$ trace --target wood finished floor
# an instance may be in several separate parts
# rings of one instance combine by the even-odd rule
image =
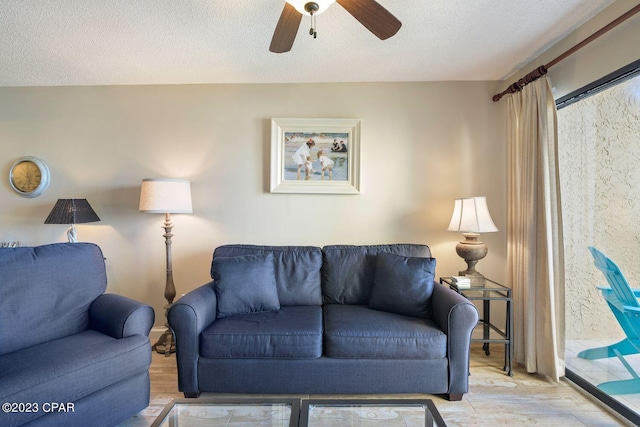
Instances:
[[[480,344],[474,343],[472,347],[470,390],[460,402],[450,402],[438,396],[424,395],[367,396],[376,398],[393,397],[431,397],[448,426],[527,426],[531,425],[568,427],[575,426],[591,426],[595,427],[629,425],[613,416],[572,385],[565,381],[558,384],[552,384],[539,376],[528,374],[520,367],[515,367],[514,377],[509,377],[502,371],[504,356],[500,346],[493,346],[491,356],[485,356]],[[184,397],[177,391],[177,374],[174,355],[167,358],[154,352],[150,370],[151,382],[151,402],[149,407],[130,419],[122,423],[119,427],[134,427],[149,426],[165,406],[171,399]],[[214,394],[203,394],[202,397],[214,397]]]

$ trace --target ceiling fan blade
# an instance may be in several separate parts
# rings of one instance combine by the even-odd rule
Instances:
[[[384,40],[396,34],[402,25],[399,20],[375,0],[335,0],[372,33],[382,40]]]
[[[292,5],[285,1],[285,5],[274,32],[269,50],[275,53],[282,53],[290,51],[292,47],[302,19],[302,14],[295,9]]]

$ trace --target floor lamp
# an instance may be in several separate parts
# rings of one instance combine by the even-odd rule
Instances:
[[[162,227],[165,231],[164,235],[166,247],[166,280],[164,296],[167,301],[165,307],[165,319],[176,295],[176,291],[173,280],[171,246],[173,234],[171,233],[173,226],[171,220],[171,213],[192,213],[192,207],[190,187],[190,181],[178,179],[163,179],[146,179],[142,181],[139,210],[148,213],[165,213],[165,221]],[[165,322],[166,330],[157,342],[153,345],[153,349],[157,352],[167,356],[176,351],[172,333],[167,322]]]
[[[71,226],[67,231],[67,236],[70,243],[77,243],[77,232],[74,224],[94,222],[101,221],[96,213],[92,208],[86,199],[58,199],[44,223],[47,224],[71,224]]]

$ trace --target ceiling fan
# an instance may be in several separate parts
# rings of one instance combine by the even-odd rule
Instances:
[[[382,40],[386,39],[396,34],[402,25],[400,21],[375,0],[287,0],[275,30],[269,50],[275,53],[282,53],[290,51],[294,42],[303,14],[311,15],[311,24],[310,35],[316,38],[315,17],[329,7],[332,3],[337,2],[372,33]]]

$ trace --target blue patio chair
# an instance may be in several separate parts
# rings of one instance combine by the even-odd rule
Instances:
[[[591,360],[613,357],[617,357],[633,378],[633,379],[612,381],[599,384],[597,388],[608,394],[614,395],[640,393],[640,378],[623,356],[640,353],[640,303],[638,299],[640,295],[640,290],[632,289],[617,265],[602,253],[593,247],[588,247],[594,259],[595,267],[603,273],[610,287],[598,287],[621,327],[626,335],[625,339],[617,343],[607,346],[585,350],[579,353],[578,357]]]

